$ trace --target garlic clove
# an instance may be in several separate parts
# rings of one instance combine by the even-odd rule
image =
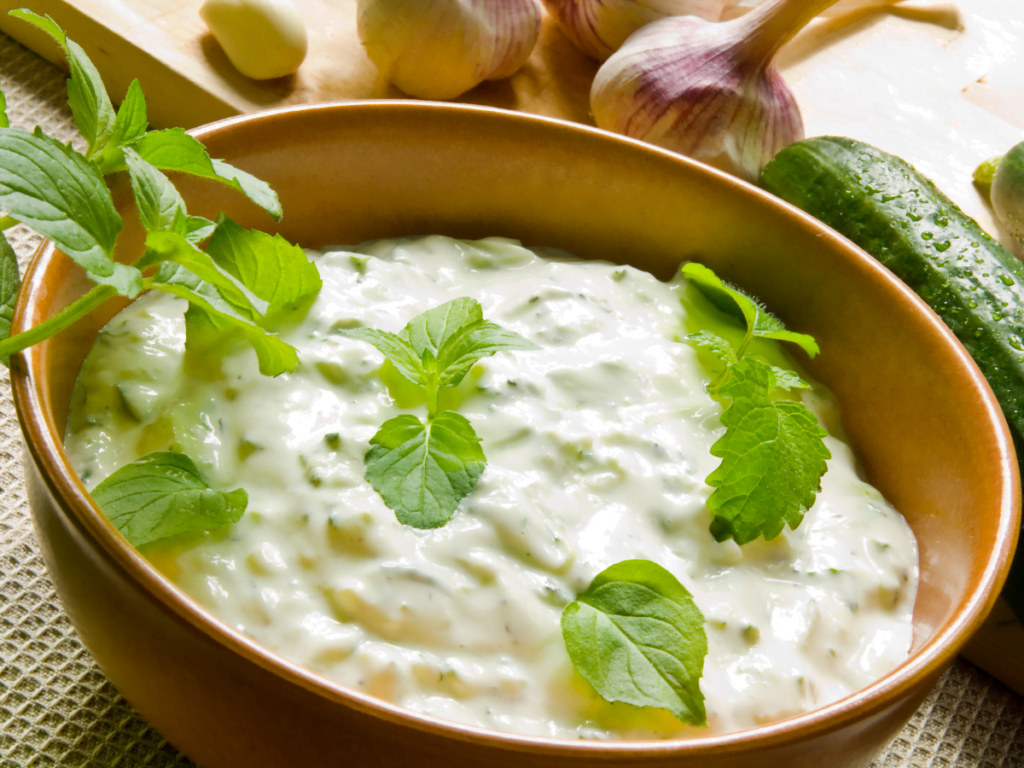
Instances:
[[[244,75],[259,80],[276,78],[294,73],[305,59],[308,46],[307,30],[300,15],[290,0],[206,0],[200,9],[201,16],[235,68]]]
[[[806,23],[827,0],[779,0],[765,4],[763,12],[753,12],[731,22],[711,23],[692,16],[667,18],[649,25],[636,32],[599,69],[591,91],[591,106],[598,127],[640,139],[707,163],[745,179],[755,181],[766,163],[783,147],[805,136],[798,104],[771,59],[780,45]],[[779,12],[800,14],[796,19]]]
[[[457,97],[485,80],[507,77],[520,68],[529,57],[540,34],[542,11],[538,0],[359,0],[357,21],[359,36],[368,55],[385,78],[409,95],[429,99],[448,99]]]
[[[590,57],[603,61],[613,54],[631,34],[648,24],[669,16],[695,15],[710,21],[720,20],[730,0],[544,0],[546,6],[566,36],[577,48]]]

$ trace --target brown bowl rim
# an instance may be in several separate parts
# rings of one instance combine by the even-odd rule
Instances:
[[[80,533],[96,545],[125,576],[148,593],[163,611],[277,677],[328,700],[390,722],[475,744],[567,758],[685,757],[762,749],[824,735],[876,715],[944,669],[991,611],[1008,571],[1020,524],[1020,479],[1012,441],[1000,406],[977,365],[941,319],[903,283],[860,248],[806,213],[749,183],[688,158],[636,140],[577,123],[491,107],[424,101],[368,100],[282,107],[228,118],[188,131],[199,139],[242,125],[276,123],[323,111],[385,110],[413,121],[417,111],[445,111],[471,118],[547,126],[543,129],[593,141],[619,143],[735,187],[740,194],[762,199],[784,216],[807,228],[901,295],[908,311],[921,319],[946,342],[954,359],[966,369],[980,397],[996,454],[1002,501],[996,543],[978,583],[942,628],[897,668],[868,686],[841,699],[809,712],[737,732],[693,738],[637,741],[562,740],[490,730],[418,713],[337,684],[277,655],[223,623],[172,584],[124,539],[96,506],[71,467],[51,417],[39,347],[30,348],[12,358],[10,370],[14,402],[27,447],[55,500]],[[12,334],[21,331],[38,310],[36,294],[47,268],[60,253],[46,239],[31,258],[16,305]]]

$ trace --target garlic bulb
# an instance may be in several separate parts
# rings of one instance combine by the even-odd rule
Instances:
[[[201,16],[233,65],[244,75],[259,80],[281,77],[295,72],[304,60],[308,47],[307,31],[300,15],[290,0],[206,0],[200,10]]]
[[[710,21],[719,21],[730,0],[543,0],[563,32],[575,46],[590,57],[603,61],[616,51],[631,34],[647,24],[668,16],[685,15],[696,15]]]
[[[540,33],[542,11],[538,0],[358,0],[358,33],[367,53],[385,78],[409,95],[431,99],[455,98],[487,79],[498,79],[512,75],[528,58]]]
[[[783,147],[803,137],[803,123],[796,101],[772,61],[777,50],[821,11],[837,0],[771,0],[732,22],[711,23],[693,16],[667,18],[644,27],[628,39],[599,69],[591,91],[591,108],[599,127],[656,144],[715,166],[747,180],[755,180],[766,163]]]

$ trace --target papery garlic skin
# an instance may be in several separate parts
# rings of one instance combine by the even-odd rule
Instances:
[[[540,34],[542,10],[538,0],[358,0],[358,34],[368,55],[384,77],[408,95],[429,99],[450,99],[459,96],[485,80],[505,78],[518,70],[529,57]]]
[[[294,73],[304,61],[308,47],[308,39],[306,27],[295,6],[288,0],[207,0],[198,11],[234,67],[245,76],[260,80],[282,77]]]
[[[773,63],[744,58],[745,35],[735,22],[714,24],[692,16],[667,18],[637,31],[598,71],[591,92],[591,107],[598,127],[643,140],[706,163],[752,182],[757,179],[764,166],[781,148],[804,137],[803,122],[795,99]]]
[[[730,0],[544,0],[545,5],[557,22],[562,31],[577,48],[590,57],[603,61],[612,55],[630,35],[646,25],[669,16],[695,15],[710,21],[720,21]]]

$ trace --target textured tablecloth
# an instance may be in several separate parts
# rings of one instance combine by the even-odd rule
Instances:
[[[10,396],[6,370],[0,365],[0,768],[36,768],[40,766],[118,768],[188,766],[192,765],[143,721],[105,678],[78,639],[48,579],[29,516],[21,467],[21,439]],[[940,682],[913,720],[878,760],[875,768],[1002,768],[1024,768],[1024,700],[964,660],[959,660]],[[77,137],[67,106],[63,72],[0,33],[0,85],[6,95],[12,124],[26,129],[40,124],[48,133],[66,141]],[[9,232],[23,266],[39,241],[20,226]]]

